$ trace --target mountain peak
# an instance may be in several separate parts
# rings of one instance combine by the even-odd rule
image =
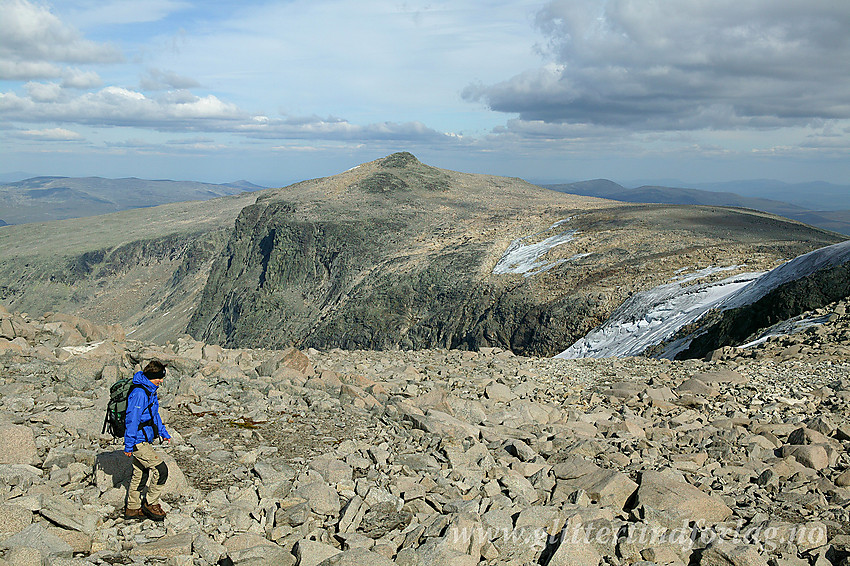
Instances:
[[[404,168],[417,165],[421,165],[421,163],[412,153],[404,151],[406,152],[397,152],[390,155],[381,160],[380,163],[381,167],[388,168]]]

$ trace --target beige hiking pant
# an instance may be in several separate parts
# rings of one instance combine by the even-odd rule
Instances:
[[[148,505],[154,505],[159,502],[159,498],[166,482],[168,474],[167,466],[160,455],[156,452],[150,443],[144,442],[136,445],[133,454],[133,472],[128,491],[127,504],[127,509],[137,509],[141,507],[142,501],[141,489],[147,484],[150,476],[150,481],[145,498]]]

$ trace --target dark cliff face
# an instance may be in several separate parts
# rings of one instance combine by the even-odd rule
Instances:
[[[712,208],[633,206],[548,191],[516,179],[456,173],[427,166],[406,152],[362,165],[337,176],[300,183],[265,195],[241,212],[222,256],[215,262],[186,331],[197,339],[232,347],[299,347],[363,349],[477,348],[496,345],[523,354],[554,355],[604,319],[630,292],[659,283],[682,267],[704,263],[732,265],[756,261],[771,262],[834,242],[829,235],[755,213]],[[512,242],[534,243],[576,228],[576,238],[548,250],[542,257],[556,267],[533,274],[494,275],[493,269]],[[800,233],[799,240],[788,241],[789,229]]]
[[[400,249],[392,244],[406,228],[392,223],[363,219],[344,222],[304,222],[293,219],[283,206],[264,207],[258,215],[253,209],[241,217],[227,250],[229,258],[216,263],[188,332],[228,346],[278,347],[290,343],[300,347],[364,349],[478,348],[484,346],[508,347],[519,352],[546,352],[566,340],[569,326],[566,319],[588,309],[574,300],[563,299],[551,304],[536,304],[525,280],[506,287],[488,279],[473,276],[481,269],[485,251],[473,245],[429,258],[428,262],[405,267],[406,259],[389,257]],[[243,222],[256,214],[255,223]]]

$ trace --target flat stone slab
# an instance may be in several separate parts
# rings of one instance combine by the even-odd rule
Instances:
[[[580,456],[574,455],[553,467],[554,476],[576,490],[581,489],[588,493],[589,497],[603,507],[612,506],[622,510],[628,500],[638,487],[637,483],[621,472],[601,468]]]
[[[189,533],[183,533],[176,535],[163,537],[155,541],[140,545],[132,549],[130,553],[131,556],[161,558],[169,558],[184,555],[192,555],[192,550],[193,536]]]
[[[698,521],[702,520],[709,525],[724,521],[732,515],[732,510],[718,497],[710,495],[695,487],[685,482],[678,480],[671,474],[653,471],[648,471],[641,474],[641,480],[636,495],[636,505],[645,505],[668,514],[672,519],[684,522]]]

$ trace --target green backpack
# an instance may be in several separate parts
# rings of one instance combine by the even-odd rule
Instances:
[[[139,388],[142,386],[133,384],[133,377],[117,380],[110,388],[110,397],[107,407],[102,433],[108,431],[113,437],[120,438],[124,437],[126,424],[125,424],[129,393],[135,388]],[[139,424],[149,424],[147,422]]]

